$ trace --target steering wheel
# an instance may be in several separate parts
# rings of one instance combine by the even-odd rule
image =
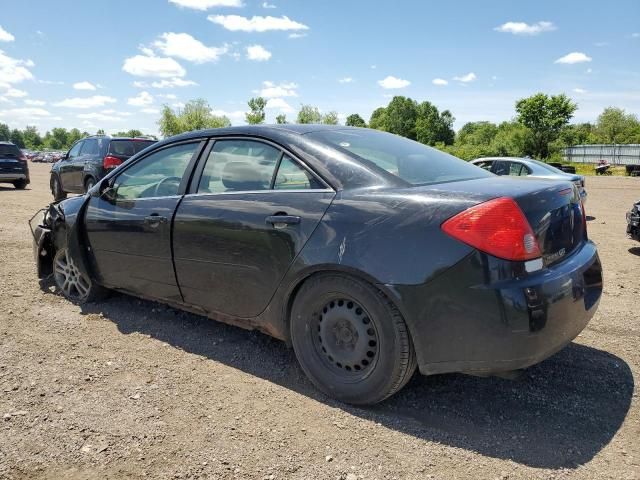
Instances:
[[[177,177],[168,177],[163,179],[159,182],[157,184],[154,191],[154,196],[162,196],[161,191],[161,189],[163,185],[168,183],[169,182],[173,182],[177,185],[176,186],[175,190],[177,191],[177,187],[178,188],[181,181],[181,178]]]

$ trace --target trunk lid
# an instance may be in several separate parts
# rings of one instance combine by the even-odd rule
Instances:
[[[552,181],[503,177],[486,178],[411,188],[412,192],[418,190],[433,193],[439,192],[447,196],[461,197],[479,203],[501,197],[509,197],[515,200],[525,215],[538,241],[544,264],[548,266],[560,261],[578,247],[586,238],[586,221],[579,194],[575,185],[570,182]]]

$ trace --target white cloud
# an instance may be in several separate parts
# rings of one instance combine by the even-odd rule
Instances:
[[[0,41],[3,42],[12,42],[16,39],[15,38],[12,34],[5,30],[0,25]]]
[[[113,109],[103,109],[105,110],[101,110],[101,113],[109,115],[113,115],[116,114],[119,116],[130,116],[133,114],[130,112],[120,112]]]
[[[24,102],[26,105],[33,106],[42,106],[46,105],[46,102],[41,100],[25,99]]]
[[[164,98],[170,100],[175,100],[177,99],[177,95],[173,94],[158,94],[157,97],[162,98]]]
[[[211,113],[216,116],[225,116],[231,120],[240,121],[244,121],[246,112],[238,110],[234,111],[227,111],[219,109],[214,109],[216,110],[211,110]]]
[[[581,52],[572,52],[558,59],[553,63],[566,64],[573,64],[587,62],[591,62],[592,58]]]
[[[228,53],[228,47],[225,45],[221,47],[208,47],[192,36],[186,33],[180,33],[168,32],[161,35],[159,40],[156,40],[153,45],[166,55],[172,57],[176,57],[199,64],[209,62],[214,62],[218,60],[220,56]]]
[[[94,112],[90,113],[78,114],[77,118],[81,119],[90,120],[96,120],[102,122],[119,122],[125,120],[121,118],[113,115],[101,113]]]
[[[0,82],[6,84],[19,83],[25,80],[29,80],[33,78],[33,74],[28,69],[34,66],[34,63],[30,60],[15,59],[7,55],[0,49]]]
[[[138,96],[129,98],[127,102],[129,105],[136,106],[140,107],[152,104],[154,100],[152,95],[146,91],[142,91]]]
[[[140,110],[142,113],[151,114],[155,114],[159,113],[159,110],[155,108],[143,108]]]
[[[210,8],[219,7],[242,7],[244,6],[241,0],[169,0],[169,2],[174,4],[180,7],[187,8],[204,11]]]
[[[470,72],[470,73],[460,76],[454,76],[453,79],[460,82],[467,83],[475,81],[477,77],[474,72]]]
[[[98,107],[103,106],[109,103],[115,103],[116,99],[112,97],[99,95],[89,97],[85,97],[67,98],[62,101],[52,104],[55,106],[73,108],[78,108],[82,109]]]
[[[25,91],[13,88],[9,88],[3,95],[6,97],[16,98],[20,98],[28,96],[28,93]]]
[[[630,35],[632,39],[633,38],[640,38],[640,32],[635,32]]]
[[[392,76],[388,76],[384,79],[377,82],[382,88],[389,89],[399,89],[404,88],[410,85],[411,83],[410,81]]]
[[[282,83],[277,85],[270,81],[264,81],[262,89],[254,92],[260,96],[267,99],[283,97],[297,97],[298,95],[296,91],[298,85],[294,83]]]
[[[586,90],[582,88],[575,88],[574,87],[573,92],[580,94],[584,94],[588,93],[587,90]]]
[[[73,88],[77,90],[88,90],[92,91],[96,90],[97,87],[91,83],[87,81],[82,81],[84,82],[78,82],[73,84]]]
[[[308,26],[290,19],[286,16],[279,17],[265,16],[254,16],[250,18],[237,15],[209,15],[208,20],[214,23],[222,26],[226,29],[231,31],[262,32],[276,30],[284,31],[291,30],[309,30]]]
[[[586,71],[587,74],[591,74],[593,72],[592,68],[587,68]]]
[[[60,81],[42,80],[37,80],[38,83],[48,85],[64,85],[64,82]]]
[[[291,113],[295,110],[282,98],[270,98],[267,103],[266,108],[273,109],[278,109],[282,113]]]
[[[293,39],[297,39],[306,37],[308,35],[305,33],[292,33],[288,35],[288,38]]]
[[[434,78],[431,83],[437,86],[444,86],[448,85],[448,81],[444,79],[440,78]]]
[[[351,83],[353,82],[353,78],[351,77],[346,77],[338,79],[338,82],[343,84],[347,83]]]
[[[494,30],[505,33],[510,33],[516,35],[537,35],[544,32],[555,31],[557,28],[552,22],[542,21],[536,23],[530,24],[523,22],[516,22],[510,21],[494,28]]]
[[[273,54],[262,46],[257,44],[255,45],[251,45],[246,48],[246,55],[249,60],[260,61],[266,61],[270,59]]]
[[[14,119],[18,118],[22,120],[27,120],[36,118],[47,117],[51,115],[47,110],[40,108],[15,108],[11,109],[5,110],[0,110],[0,117],[6,117]]]
[[[277,7],[276,5],[268,3],[267,1],[266,1],[262,3],[262,7],[266,9],[276,9]]]
[[[151,87],[160,89],[169,88],[182,87],[195,86],[199,84],[191,80],[187,80],[179,78],[173,78],[168,80],[164,79],[159,81],[155,81],[151,83]]]
[[[166,57],[159,57],[143,55],[136,55],[125,60],[122,70],[134,76],[167,78],[174,77],[182,77],[186,75],[185,69],[177,62],[174,59]]]

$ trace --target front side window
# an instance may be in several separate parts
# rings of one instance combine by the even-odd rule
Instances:
[[[237,191],[252,191],[267,190],[271,188],[271,183],[276,166],[281,154],[280,150],[264,143],[250,140],[218,140],[214,145],[207,159],[198,187],[197,193],[217,193]]]
[[[68,154],[68,158],[71,159],[78,156],[81,149],[84,143],[85,142],[81,141],[77,143],[70,149],[70,150]]]
[[[114,188],[117,200],[132,200],[141,198],[160,197],[177,195],[181,181],[192,157],[200,144],[196,143],[182,144],[160,150],[147,156],[120,174],[114,182]]]

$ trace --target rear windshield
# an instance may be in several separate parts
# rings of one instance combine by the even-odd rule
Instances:
[[[17,157],[21,156],[21,153],[17,146],[13,145],[0,144],[0,156],[9,157]]]
[[[155,141],[149,140],[111,140],[110,146],[109,153],[115,155],[122,156],[126,156],[130,157],[141,151],[147,147],[155,143]]]
[[[380,169],[413,185],[424,185],[494,176],[492,174],[458,158],[426,145],[402,137],[379,131],[366,129],[359,130],[328,130],[312,132],[307,135],[348,154],[365,164]]]

